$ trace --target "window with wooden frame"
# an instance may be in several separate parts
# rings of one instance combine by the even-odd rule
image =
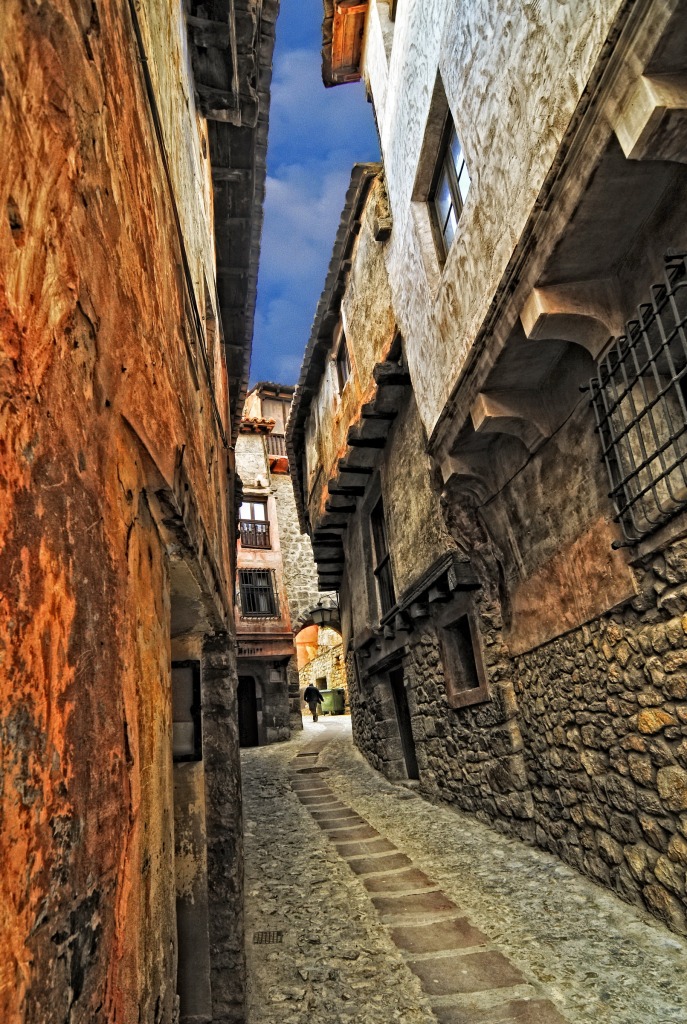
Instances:
[[[465,610],[461,615],[454,610],[438,629],[447,700],[450,706],[455,708],[484,702],[490,699],[477,623],[472,610]]]
[[[463,150],[449,112],[447,119],[435,172],[435,177],[430,196],[430,201],[438,233],[445,254],[447,254],[454,239],[459,219],[469,191],[471,182]]]
[[[373,571],[376,578],[381,614],[383,618],[394,606],[396,601],[384,513],[383,503],[381,497],[370,514],[370,522],[373,544],[374,564]]]
[[[335,361],[337,378],[339,393],[343,392],[345,386],[351,375],[351,364],[346,337],[342,327],[340,325],[338,333],[338,338],[335,357]]]
[[[241,504],[239,514],[239,530],[242,547],[250,548],[271,548],[269,523],[267,519],[266,501],[258,499],[248,499]]]
[[[263,618],[278,617],[278,607],[275,583],[273,570],[242,569],[238,571],[241,612],[243,618]]]

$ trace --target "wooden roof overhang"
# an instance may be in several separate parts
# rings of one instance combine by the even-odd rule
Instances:
[[[258,5],[252,0],[190,0],[186,15],[197,109],[208,121],[213,186],[217,287],[217,299],[228,378],[232,436],[238,434],[248,386],[264,203],[269,102],[275,29],[280,0],[264,0]]]
[[[361,79],[361,62],[366,18],[368,7],[368,0],[324,0],[324,17],[322,27],[323,46],[322,51],[322,75],[325,86],[330,87]]]

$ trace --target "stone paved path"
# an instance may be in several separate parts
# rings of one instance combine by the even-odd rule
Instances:
[[[405,786],[391,784],[369,768],[351,744],[348,718],[307,721],[305,732],[289,743],[243,751],[249,989],[248,1024],[342,1024],[346,1021],[391,1024],[687,1024],[687,944],[645,916],[572,871],[551,856],[511,840],[449,808],[430,805]]]

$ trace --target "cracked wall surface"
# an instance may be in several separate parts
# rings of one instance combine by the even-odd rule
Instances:
[[[179,239],[126,5],[52,0],[38,6],[9,1],[0,14],[0,130],[5,154],[0,166],[0,479],[0,631],[3,746],[0,1013],[3,1020],[157,1022],[174,1020],[176,958],[170,680],[171,562],[190,561],[203,596],[205,627],[225,649],[232,629],[229,462],[217,432],[211,392],[187,312]],[[141,5],[141,26],[151,61],[193,290],[203,308],[202,275],[213,279],[214,258],[204,124],[194,111],[186,76],[185,28],[176,7]],[[211,861],[221,855],[221,872],[210,867],[220,937],[241,926],[231,902],[240,896],[240,861],[226,843],[239,844],[234,810],[215,817],[211,832]],[[238,766],[231,763],[236,740],[229,728],[220,745],[227,804],[235,807]],[[227,382],[218,350],[210,367],[216,407],[227,421]],[[218,707],[224,715],[236,678],[230,665]],[[230,1021],[233,994],[215,1008],[217,1021]]]

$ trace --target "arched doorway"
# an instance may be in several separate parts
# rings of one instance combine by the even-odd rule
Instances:
[[[336,627],[311,623],[303,627],[295,637],[296,654],[299,682],[300,709],[303,715],[309,716],[310,712],[303,707],[303,694],[307,686],[314,685],[325,695],[325,702],[322,708],[322,714],[344,715],[348,710],[347,675],[341,634]]]
[[[239,676],[239,680],[237,694],[238,704],[239,742],[241,747],[250,747],[259,745],[258,708],[258,704],[255,679],[251,676]]]

